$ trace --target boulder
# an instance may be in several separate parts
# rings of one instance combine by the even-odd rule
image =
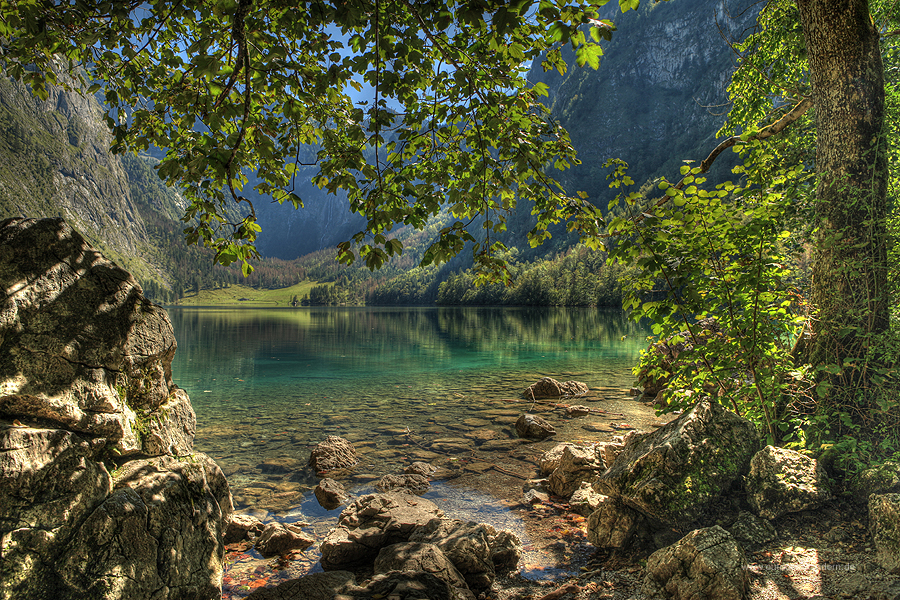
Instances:
[[[772,524],[767,520],[746,511],[741,511],[736,521],[727,529],[734,539],[740,543],[742,547],[749,551],[756,551],[769,542],[775,540],[777,536],[777,532]]]
[[[342,504],[349,500],[350,496],[338,481],[328,478],[323,478],[318,483],[314,490],[314,494],[319,504],[327,510],[334,510]]]
[[[605,469],[603,462],[597,455],[594,447],[577,446],[571,445],[563,448],[556,467],[548,478],[548,489],[551,494],[568,499],[583,482],[594,482]]]
[[[247,600],[332,600],[356,584],[354,575],[346,571],[330,571],[314,573],[295,579],[287,581],[272,587],[260,587],[247,596]]]
[[[560,443],[543,453],[540,459],[540,467],[542,475],[548,475],[556,469],[558,465],[564,449],[569,446],[576,446],[572,443]]]
[[[509,570],[508,563],[513,560],[513,569],[518,561],[521,551],[521,545],[514,535],[498,531],[490,525],[458,520],[441,520],[432,522],[416,530],[410,537],[410,541],[433,544],[441,550],[465,578],[468,587],[477,593],[490,589],[495,577],[495,557],[498,561],[504,573]],[[514,559],[506,554],[516,555]]]
[[[0,416],[41,419],[64,429],[105,439],[119,454],[140,453],[153,455],[190,452],[195,427],[193,411],[183,395],[172,397],[171,362],[177,345],[167,312],[147,300],[135,278],[104,257],[61,219],[33,219],[13,218],[0,222],[0,279],[6,292],[0,307]]]
[[[265,558],[282,555],[294,550],[304,550],[315,543],[315,539],[302,531],[298,525],[275,522],[266,524],[255,545],[255,549]]]
[[[604,496],[594,491],[591,483],[587,481],[581,483],[578,489],[573,492],[569,499],[569,509],[574,512],[586,517],[588,517],[600,508]]]
[[[327,436],[325,440],[315,446],[311,453],[308,464],[318,474],[338,469],[347,469],[353,467],[359,462],[359,458],[352,444],[347,440],[338,436]]]
[[[65,451],[48,453],[52,458],[24,477],[15,477],[23,483],[15,497],[4,494],[0,500],[0,531],[3,541],[3,553],[0,559],[0,597],[41,600],[48,598],[146,599],[191,597],[209,599],[220,599],[224,553],[223,524],[232,509],[227,483],[220,469],[206,455],[196,454],[181,460],[167,456],[127,461],[113,476],[87,453],[79,455],[78,434],[53,430],[27,438],[69,440],[56,446]],[[0,467],[0,489],[7,489],[9,471]],[[39,502],[25,510],[31,493]],[[50,482],[42,480],[45,474],[53,478]],[[16,452],[0,452],[5,458]]]
[[[900,574],[900,492],[890,494],[872,494],[869,499],[869,527],[876,550],[876,560],[884,569],[894,574]]]
[[[388,545],[407,541],[415,529],[443,516],[443,514],[433,502],[407,494],[397,492],[363,495],[341,513],[337,527],[331,530],[320,546],[322,567],[326,570],[336,570],[355,567],[373,561],[381,548]]]
[[[750,460],[760,447],[759,435],[753,423],[736,415],[717,403],[703,401],[676,419],[651,433],[630,435],[616,460],[596,481],[595,490],[602,494],[616,497],[662,526],[668,527],[710,521],[722,508],[722,496],[728,494],[732,486],[740,483],[742,474],[747,472]]]
[[[188,395],[171,383],[171,362],[177,344],[166,312],[145,299],[138,283],[127,273],[93,249],[61,219],[9,219],[0,223],[0,282],[6,291],[0,312],[0,598],[35,599],[128,599],[220,598],[224,554],[224,525],[233,509],[229,487],[220,469],[207,455],[192,453],[195,419]]]
[[[817,508],[831,497],[825,472],[816,460],[789,449],[773,447],[769,445],[754,455],[750,463],[750,471],[745,480],[748,502],[753,510],[760,516],[767,519],[774,519],[788,513]]]
[[[587,537],[589,542],[600,548],[623,548],[630,544],[639,527],[644,526],[644,517],[638,512],[630,508],[615,498],[602,495],[598,500],[598,509],[589,515],[587,526]]]
[[[742,550],[729,533],[717,525],[709,528],[694,530],[676,543],[653,553],[648,559],[641,593],[650,600],[665,599],[706,598],[721,600],[742,600],[748,588],[748,575],[745,569],[746,559]]]
[[[516,432],[520,438],[539,439],[544,439],[555,434],[555,429],[550,423],[541,417],[531,414],[524,414],[519,417],[515,423]]]
[[[232,513],[225,523],[224,543],[226,545],[258,537],[263,532],[264,524],[257,518],[247,514],[237,513]]]
[[[523,392],[523,396],[527,399],[555,398],[584,396],[590,391],[588,386],[581,382],[571,381],[561,382],[549,377],[545,377],[532,384]]]
[[[375,485],[376,489],[382,492],[400,491],[414,495],[421,495],[427,492],[431,485],[423,475],[415,474],[389,474],[382,477]]]
[[[475,596],[469,589],[463,577],[453,564],[435,544],[412,542],[405,542],[384,547],[379,552],[374,563],[374,574],[384,574],[392,572],[418,572],[430,574],[448,583],[453,590],[453,595],[461,600],[475,600]]]
[[[403,469],[405,474],[415,474],[427,477],[435,473],[438,469],[427,463],[419,461],[415,461]]]

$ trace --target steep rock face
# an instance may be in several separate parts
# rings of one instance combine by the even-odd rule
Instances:
[[[582,163],[560,174],[570,193],[580,190],[587,191],[592,202],[604,207],[615,192],[609,190],[604,161],[617,156],[630,164],[630,176],[640,185],[648,178],[659,176],[677,178],[683,160],[701,161],[715,146],[715,133],[722,125],[727,86],[734,68],[732,52],[723,38],[737,39],[753,21],[757,10],[744,10],[750,3],[746,1],[725,4],[722,0],[686,0],[673,3],[642,2],[639,10],[621,14],[616,3],[606,5],[604,17],[613,20],[617,28],[610,42],[603,43],[604,53],[599,70],[576,67],[571,51],[567,51],[569,68],[564,76],[555,71],[545,72],[536,60],[528,79],[548,85],[550,93],[547,103],[552,113],[569,132]],[[728,157],[722,156],[718,162],[725,163]]]
[[[137,254],[149,241],[143,220],[131,197],[127,177],[119,157],[109,151],[111,140],[102,109],[94,97],[50,86],[48,100],[41,100],[31,94],[24,84],[0,77],[0,128],[6,135],[0,137],[0,216],[63,217],[92,240],[122,256]]]
[[[134,278],[88,246],[85,240],[61,219],[10,219],[0,224],[0,276],[7,294],[0,307],[0,415],[37,417],[54,421],[72,430],[105,437],[122,453],[143,451],[149,454],[160,454],[142,446],[139,428],[148,428],[150,421],[168,422],[175,418],[183,440],[175,450],[190,450],[194,425],[194,412],[169,395],[174,392],[170,368],[176,345],[172,326],[165,311],[146,300]],[[161,404],[181,404],[180,409],[160,410]]]
[[[222,471],[205,454],[192,454],[194,415],[188,396],[172,384],[170,370],[176,342],[166,312],[146,300],[133,277],[93,249],[61,219],[8,219],[0,224],[0,281],[6,294],[0,304],[0,600],[193,598],[211,599],[221,597],[223,523],[232,511],[231,495]]]
[[[365,218],[350,211],[350,206],[345,193],[333,196],[311,184],[309,180],[315,172],[309,168],[301,168],[297,184],[297,193],[304,199],[304,206],[296,210],[290,203],[278,204],[267,198],[259,198],[254,204],[262,231],[258,246],[263,255],[289,260],[326,248],[334,248],[337,244],[350,239],[352,235],[364,228],[366,223]]]

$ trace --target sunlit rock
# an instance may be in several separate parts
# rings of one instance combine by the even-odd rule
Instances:
[[[724,500],[734,486],[739,486],[743,475],[748,470],[751,457],[758,451],[760,443],[759,435],[753,423],[734,414],[715,402],[703,401],[668,424],[651,433],[631,435],[617,458],[595,483],[595,490],[602,494],[616,497],[662,526],[692,523],[708,519],[726,507]]]
[[[516,432],[520,438],[539,439],[544,439],[556,433],[555,428],[547,421],[541,417],[531,414],[522,414],[515,423]]]
[[[192,451],[196,419],[187,394],[172,385],[170,369],[176,343],[167,313],[144,298],[141,288],[132,277],[91,247],[61,219],[10,219],[0,223],[0,278],[5,294],[0,306],[0,598],[35,600],[76,598],[154,600],[185,598],[212,600],[221,597],[224,523],[234,508],[223,472],[209,457]]]
[[[573,381],[561,382],[549,377],[545,377],[532,384],[523,392],[523,396],[527,399],[557,398],[570,397],[577,397],[586,395],[590,391],[588,386],[581,382]]]
[[[831,497],[825,472],[816,460],[792,450],[769,445],[755,455],[750,462],[750,471],[745,480],[748,503],[759,516],[768,519],[773,519],[788,513],[817,508]]]
[[[646,574],[640,592],[650,600],[664,599],[709,598],[719,600],[742,600],[748,587],[748,576],[744,566],[747,561],[742,550],[729,533],[718,526],[694,530],[674,545],[658,550],[647,559]]]
[[[605,469],[603,462],[597,455],[594,447],[569,445],[563,448],[556,467],[548,478],[548,489],[550,493],[556,496],[567,498],[584,482],[593,483]]]
[[[327,436],[324,441],[319,443],[311,452],[308,464],[318,474],[339,469],[347,469],[356,465],[360,459],[353,446],[349,441],[338,436]]]
[[[64,428],[108,439],[120,453],[161,454],[169,444],[189,453],[193,438],[194,416],[191,406],[180,403],[176,410],[161,410],[172,394],[171,365],[176,346],[173,330],[166,312],[146,299],[135,278],[89,246],[83,238],[61,219],[15,219],[0,222],[0,280],[6,293],[0,305],[0,415],[39,418],[57,423]],[[177,440],[158,440],[159,428],[153,429],[153,422],[166,422],[178,430]],[[142,445],[148,431],[155,434],[148,446]]]
[[[895,493],[891,494],[872,494],[869,499],[869,527],[876,550],[876,559],[883,568],[894,574],[900,574],[900,494]]]
[[[391,544],[408,541],[413,531],[434,519],[439,519],[444,515],[433,502],[407,494],[393,492],[382,494],[370,494],[359,498],[341,513],[337,527],[332,529],[320,545],[322,567],[328,570],[342,569],[373,561],[381,547]]]

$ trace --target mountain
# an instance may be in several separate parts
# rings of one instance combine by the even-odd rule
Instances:
[[[570,67],[565,75],[544,71],[536,59],[529,74],[530,81],[548,84],[550,95],[546,102],[553,116],[567,129],[582,162],[559,175],[569,192],[585,191],[593,203],[604,208],[613,195],[606,179],[609,169],[603,166],[608,158],[620,158],[629,163],[631,177],[640,185],[649,179],[664,176],[677,179],[682,161],[691,160],[698,164],[716,145],[715,135],[729,109],[727,88],[737,60],[727,41],[740,39],[754,23],[758,6],[747,0],[726,3],[722,0],[679,0],[675,2],[643,2],[638,10],[620,14],[617,3],[609,3],[603,16],[612,20],[618,29],[605,44],[599,70],[577,67],[570,49],[564,52]],[[720,158],[714,175],[727,175],[729,154]]]
[[[24,85],[8,78],[0,78],[0,216],[63,217],[109,257],[124,265],[138,277],[164,279],[166,275],[155,266],[152,243],[139,210],[131,196],[128,178],[120,158],[109,152],[110,138],[101,108],[93,97],[51,87],[48,99],[42,101],[31,94]]]
[[[725,40],[739,37],[754,21],[755,12],[740,3],[726,6],[721,0],[681,0],[671,3],[642,3],[640,10],[619,15],[614,2],[607,8],[618,29],[605,47],[600,69],[577,68],[571,50],[565,50],[570,67],[565,75],[543,71],[536,60],[528,77],[548,85],[551,94],[546,103],[552,115],[568,129],[582,163],[557,174],[571,194],[583,189],[593,203],[604,208],[611,195],[603,162],[616,156],[630,163],[630,175],[639,184],[658,176],[677,177],[684,160],[700,161],[715,145],[715,134],[723,121],[734,55]],[[126,268],[153,290],[166,290],[176,297],[187,289],[242,280],[238,274],[212,265],[210,253],[184,244],[181,234],[185,201],[176,190],[164,186],[153,169],[156,156],[111,155],[108,150],[110,140],[102,108],[92,96],[52,88],[45,102],[33,97],[23,85],[0,76],[0,216],[62,216],[108,256]],[[301,211],[253,194],[247,185],[243,193],[253,201],[262,230],[258,247],[264,256],[290,259],[331,248],[365,226],[364,218],[350,212],[346,197],[329,195],[298,176],[296,192],[306,201]],[[537,249],[528,248],[524,236],[533,224],[529,206],[521,206],[510,218],[506,244],[520,247],[522,261],[569,248],[576,240],[557,229],[551,242]],[[409,251],[396,266],[409,270],[432,233],[406,231]],[[279,266],[280,273],[268,281],[287,281],[303,270],[292,264]],[[467,263],[461,258],[430,276],[443,278]],[[727,173],[729,165],[724,155],[716,166],[719,175]],[[381,281],[394,276],[393,267],[379,274]],[[300,175],[312,176],[314,167],[304,167]]]

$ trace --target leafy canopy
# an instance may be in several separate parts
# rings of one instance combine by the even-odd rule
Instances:
[[[504,214],[521,201],[533,203],[537,224],[529,235],[535,245],[548,237],[548,225],[570,218],[570,227],[596,234],[598,212],[566,194],[548,173],[575,163],[575,154],[566,132],[550,119],[538,100],[547,87],[526,83],[527,65],[545,51],[544,69],[566,70],[559,47],[570,42],[580,65],[598,66],[602,52],[598,42],[613,30],[611,22],[598,20],[597,8],[609,0],[448,0],[440,1],[329,0],[301,3],[284,0],[84,1],[0,0],[0,32],[3,69],[46,97],[48,83],[66,83],[62,73],[84,72],[93,92],[104,92],[116,151],[142,151],[152,145],[168,150],[158,172],[168,185],[181,187],[190,203],[185,215],[187,240],[215,248],[217,263],[243,262],[248,274],[259,229],[252,204],[240,192],[252,177],[258,192],[299,208],[304,200],[293,191],[299,158],[317,147],[315,184],[331,192],[347,190],[352,210],[367,217],[367,228],[339,247],[339,258],[350,264],[359,253],[372,269],[403,249],[400,241],[387,236],[398,223],[420,228],[447,204],[455,221],[441,230],[425,254],[422,264],[447,260],[471,241],[478,265],[503,277],[503,263],[492,256],[501,247],[491,237],[505,228]],[[481,233],[468,231],[477,215],[484,215]],[[622,11],[637,7],[637,0],[619,0]],[[353,90],[367,93],[367,101],[353,102]]]

